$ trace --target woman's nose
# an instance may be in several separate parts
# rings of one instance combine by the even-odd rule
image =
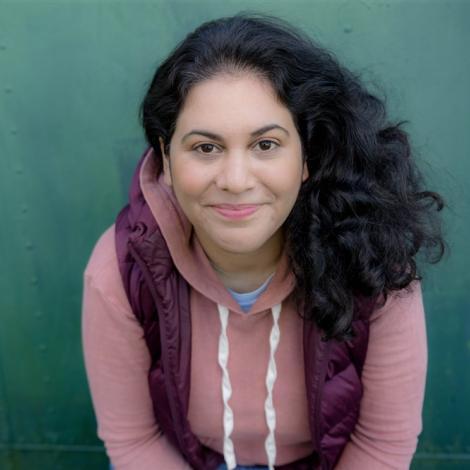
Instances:
[[[250,160],[250,156],[241,152],[226,155],[222,162],[220,170],[218,173],[216,183],[219,188],[220,189],[234,193],[241,193],[253,188],[255,183],[255,177],[252,170],[252,163]]]

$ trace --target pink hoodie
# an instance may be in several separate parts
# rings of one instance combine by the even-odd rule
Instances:
[[[161,179],[156,183],[153,161],[150,152],[142,167],[140,179],[144,196],[161,229],[177,267],[191,286],[192,347],[190,400],[188,417],[193,431],[204,444],[221,453],[224,449],[224,409],[233,413],[233,430],[230,436],[237,464],[268,464],[265,441],[270,432],[265,416],[266,376],[272,354],[270,339],[275,305],[282,304],[279,325],[280,336],[275,353],[277,376],[272,387],[272,403],[276,414],[275,435],[275,464],[285,464],[312,453],[303,368],[302,324],[291,298],[294,279],[284,255],[268,287],[248,312],[243,311],[220,281],[177,203],[170,188]],[[107,452],[117,469],[156,470],[188,469],[188,465],[160,432],[154,417],[147,381],[150,359],[141,328],[131,310],[121,283],[114,246],[114,226],[110,226],[98,240],[84,273],[82,332],[85,364],[98,426],[98,435],[104,442]],[[362,377],[364,391],[358,423],[335,469],[346,470],[408,469],[423,425],[421,419],[427,364],[426,330],[421,285],[415,280],[413,292],[392,295],[383,308],[376,310],[371,318],[369,346]],[[224,368],[220,362],[219,337],[221,329],[218,305],[228,308],[226,335],[230,353]],[[221,383],[224,375],[229,375],[232,392],[229,400],[223,398]]]

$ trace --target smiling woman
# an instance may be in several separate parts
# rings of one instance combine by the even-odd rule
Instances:
[[[84,275],[83,316],[83,344],[88,378],[98,423],[98,432],[116,469],[193,469],[372,470],[409,468],[422,427],[421,418],[427,363],[427,348],[421,280],[416,261],[419,252],[439,248],[433,263],[441,259],[445,246],[436,212],[445,206],[440,194],[424,189],[424,180],[412,157],[406,132],[397,124],[387,122],[383,103],[365,89],[359,78],[338,63],[334,56],[280,19],[264,15],[241,14],[204,23],[186,37],[158,67],[141,106],[142,123],[149,146],[136,164],[128,203],[95,245]]]

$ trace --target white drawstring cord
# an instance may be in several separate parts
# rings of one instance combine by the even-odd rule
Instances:
[[[233,412],[228,403],[232,393],[232,389],[228,372],[227,367],[229,352],[228,340],[226,331],[227,327],[229,313],[227,308],[218,304],[219,316],[221,323],[221,333],[219,338],[218,359],[219,364],[222,370],[222,392],[224,408],[223,417],[224,438],[223,445],[224,457],[228,470],[232,470],[236,468],[236,463],[233,442],[230,436],[233,430],[234,425]]]
[[[269,470],[273,470],[276,456],[276,445],[274,433],[276,425],[276,413],[273,404],[273,387],[277,377],[277,370],[274,355],[278,346],[280,338],[280,331],[278,322],[281,310],[281,303],[272,307],[273,325],[270,336],[270,355],[266,379],[267,396],[265,402],[265,413],[266,421],[269,431],[268,435],[265,441],[265,448],[268,459]]]

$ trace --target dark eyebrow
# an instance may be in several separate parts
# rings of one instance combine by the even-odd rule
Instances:
[[[209,138],[215,140],[223,141],[223,137],[215,133],[203,130],[194,129],[183,136],[180,142],[184,142],[185,139],[191,135],[195,134],[204,136]],[[255,137],[261,135],[270,130],[275,129],[279,129],[285,132],[289,137],[289,132],[283,127],[277,124],[269,124],[258,129],[252,132],[251,132],[250,136]]]

